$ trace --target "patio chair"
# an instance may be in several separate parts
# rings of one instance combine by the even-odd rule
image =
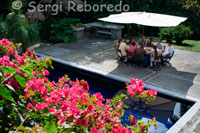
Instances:
[[[154,57],[153,66],[156,66],[156,68],[160,68],[161,60],[161,56],[156,56]]]
[[[138,65],[140,65],[144,62],[142,61],[143,55],[139,54],[137,54],[136,52],[135,57],[137,66]],[[138,62],[139,62],[139,63],[138,64]]]
[[[121,63],[125,61],[124,60],[127,58],[124,56],[122,56],[122,53],[120,49],[117,49],[117,57],[118,55],[117,59],[116,57],[117,63]]]
[[[173,52],[171,57],[167,59],[167,58],[164,59],[167,66],[168,63],[171,67],[172,66],[170,62],[170,61],[174,55],[175,52]]]
[[[134,55],[133,57],[134,53],[132,52],[127,52],[127,65],[130,63],[133,67],[134,61]]]
[[[164,52],[166,50],[166,46],[164,44]]]

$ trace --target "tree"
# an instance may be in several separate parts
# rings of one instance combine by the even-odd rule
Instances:
[[[182,9],[186,10],[184,11],[187,12],[188,16],[188,21],[187,19],[186,25],[190,26],[193,32],[193,36],[195,39],[199,39],[200,33],[200,22],[199,24],[200,16],[200,1],[198,0],[181,0],[177,1],[174,1],[178,4],[182,6]]]

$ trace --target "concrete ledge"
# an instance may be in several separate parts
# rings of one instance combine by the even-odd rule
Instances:
[[[193,105],[180,119],[173,125],[174,126],[170,128],[167,133],[176,133],[180,132],[181,129],[185,126],[186,126],[186,125],[192,118],[200,109],[200,101],[196,102],[198,103],[195,103],[195,105]],[[193,131],[191,130],[190,130],[191,132]]]

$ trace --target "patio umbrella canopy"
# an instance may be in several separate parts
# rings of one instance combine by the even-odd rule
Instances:
[[[97,19],[99,20],[113,23],[130,24],[134,23],[135,24],[139,24],[145,26],[162,27],[173,27],[178,25],[188,19],[184,17],[173,16],[171,15],[158,14],[156,13],[138,12],[125,12],[123,13],[111,15],[108,17]]]

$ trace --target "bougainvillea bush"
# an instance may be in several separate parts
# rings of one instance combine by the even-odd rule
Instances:
[[[53,81],[51,82],[47,77],[49,74],[48,67],[52,67],[52,59],[50,58],[41,59],[39,60],[35,52],[29,50],[22,54],[18,54],[16,48],[19,44],[14,44],[6,39],[0,40],[0,115],[0,132],[7,132],[11,131],[22,132],[47,132],[51,133],[58,132],[78,132],[82,133],[86,132],[95,133],[109,133],[107,132],[117,133],[148,132],[148,127],[153,124],[155,127],[155,118],[154,118],[146,123],[139,121],[133,116],[129,116],[130,126],[120,124],[124,113],[123,108],[127,107],[123,102],[129,96],[133,96],[145,98],[147,103],[155,100],[157,93],[155,90],[144,90],[144,85],[142,81],[135,79],[131,79],[130,84],[127,82],[127,94],[122,94],[112,99],[104,99],[101,93],[91,94],[88,92],[89,88],[88,83],[83,80],[71,81],[67,76],[61,77],[57,83]]]

